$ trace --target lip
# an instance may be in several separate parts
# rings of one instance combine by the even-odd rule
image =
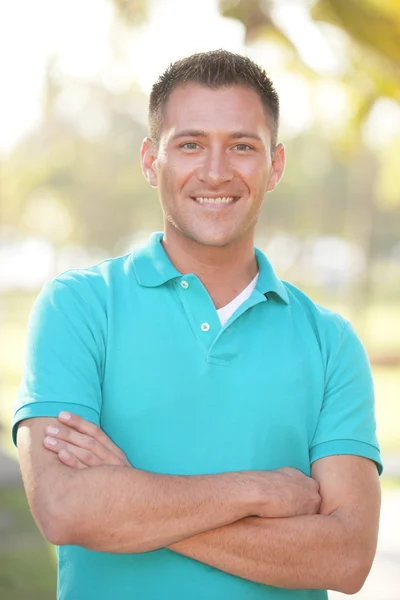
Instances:
[[[210,198],[212,199],[226,197],[232,197],[236,199],[241,197],[231,193],[220,192],[218,193],[211,193],[208,192],[204,193],[198,193],[190,196],[193,199],[200,197]]]

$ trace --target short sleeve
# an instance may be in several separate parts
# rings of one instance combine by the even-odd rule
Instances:
[[[378,442],[376,435],[376,425],[374,407],[374,390],[371,369],[364,347],[350,324],[345,323],[337,348],[330,355],[327,363],[324,398],[315,433],[310,448],[310,463],[330,455],[348,454],[362,456],[373,460],[376,464],[380,475],[383,469]]]
[[[75,289],[62,281],[54,280],[45,286],[35,302],[29,318],[23,376],[15,406],[12,433],[14,443],[16,443],[17,424],[24,419],[34,417],[56,417],[61,410],[73,412],[99,425],[101,404],[101,378],[104,350],[99,325],[96,321],[95,313]]]

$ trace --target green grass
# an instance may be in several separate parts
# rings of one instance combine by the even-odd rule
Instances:
[[[56,561],[54,549],[42,538],[30,514],[24,491],[21,486],[6,488],[0,486],[0,600],[50,600],[54,600],[56,592]]]

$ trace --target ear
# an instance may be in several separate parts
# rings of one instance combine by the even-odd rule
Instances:
[[[272,165],[271,169],[268,183],[266,191],[273,191],[276,186],[279,182],[282,177],[284,171],[285,163],[285,150],[283,144],[278,144],[275,149],[272,160]]]
[[[155,167],[156,157],[155,145],[151,138],[147,137],[143,140],[140,151],[142,171],[146,179],[152,187],[157,187],[157,173]]]

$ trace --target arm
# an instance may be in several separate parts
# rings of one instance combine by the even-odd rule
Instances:
[[[57,419],[39,418],[23,421],[18,430],[18,445],[22,474],[31,510],[40,529],[50,542],[61,545],[72,544],[95,550],[120,553],[144,552],[167,546],[188,537],[232,523],[249,515],[270,516],[315,513],[321,503],[317,484],[311,479],[293,469],[271,472],[224,473],[216,475],[179,476],[150,473],[131,467],[122,451],[94,424],[72,415],[68,426],[60,429],[60,438],[73,443],[63,442],[61,447],[47,445],[46,426],[61,427]],[[86,463],[80,462],[81,468],[75,468],[73,463],[62,464],[62,450],[58,459],[57,451],[72,447]],[[81,434],[71,428],[81,428]]]
[[[380,503],[380,489],[376,465],[367,459],[354,456],[331,456],[315,462],[312,468],[313,477],[319,482],[322,499],[320,514],[282,519],[259,519],[251,517],[213,531],[206,532],[170,546],[171,550],[237,576],[272,586],[294,589],[331,589],[353,594],[361,588],[370,570],[376,549]]]
[[[99,466],[88,469],[70,469],[59,461],[56,454],[48,452],[43,446],[45,426],[57,424],[57,419],[47,418],[37,418],[24,421],[19,425],[17,437],[22,476],[32,513],[40,530],[50,542],[61,545],[68,544],[80,545],[93,550],[122,553],[143,552],[166,546],[187,537],[228,524],[252,513],[250,498],[240,475],[233,473],[205,476],[183,477],[156,474],[122,466]]]

